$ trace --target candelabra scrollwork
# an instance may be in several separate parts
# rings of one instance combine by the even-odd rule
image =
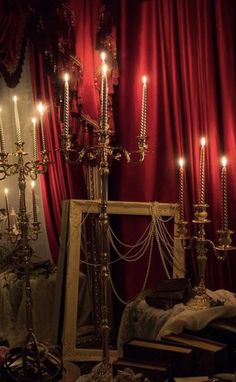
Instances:
[[[73,143],[73,137],[70,135],[61,134],[61,146],[60,150],[64,156],[67,161],[72,163],[85,161],[87,160],[92,161],[96,160],[98,163],[104,152],[106,159],[110,163],[113,159],[119,161],[123,156],[127,162],[137,162],[135,156],[139,155],[138,162],[143,162],[148,151],[147,137],[138,137],[138,150],[132,153],[120,145],[114,146],[110,144],[112,133],[110,130],[105,132],[99,128],[95,133],[97,137],[97,145],[91,146],[79,147]]]

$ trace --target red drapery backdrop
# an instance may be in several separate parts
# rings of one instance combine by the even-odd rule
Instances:
[[[115,128],[119,142],[132,151],[136,146],[136,138],[139,132],[141,101],[141,78],[144,73],[148,76],[148,119],[149,153],[141,166],[123,163],[113,165],[110,178],[110,197],[116,200],[174,202],[178,200],[178,173],[177,158],[183,155],[186,159],[186,190],[185,207],[188,220],[192,220],[192,204],[198,200],[199,178],[199,137],[205,134],[207,141],[207,201],[210,205],[209,216],[212,221],[208,228],[209,235],[215,239],[215,232],[220,226],[220,168],[219,159],[222,154],[227,155],[229,161],[228,172],[229,204],[229,227],[235,230],[234,211],[236,201],[235,182],[236,172],[234,171],[236,138],[234,132],[234,126],[236,119],[235,103],[236,95],[235,82],[236,40],[236,5],[234,0],[145,0],[121,0],[117,2],[118,54],[120,77],[114,100]],[[53,103],[52,87],[49,77],[45,75],[42,59],[38,58],[34,62],[35,52],[32,57],[34,97],[50,104],[50,111],[45,118],[46,137],[54,163],[49,168],[49,173],[42,179],[47,227],[52,250],[56,261],[60,221],[61,201],[65,198],[84,196],[83,175],[81,168],[72,169],[65,165],[60,153],[53,150],[58,147],[60,130]],[[81,94],[84,111],[94,118],[98,117],[98,102],[94,82],[94,73],[99,59],[95,44],[96,31],[98,23],[100,1],[71,0],[70,4],[75,15],[76,53],[84,68],[84,80]],[[207,285],[211,288],[223,287],[236,290],[233,274],[236,260],[232,253],[225,262],[218,262],[213,254],[209,256],[207,268]],[[124,290],[124,297],[131,297],[141,289],[137,277],[141,279],[145,273],[145,259],[140,262],[124,269],[121,283]],[[154,285],[159,276],[164,277],[158,257],[152,263],[149,285]],[[193,270],[194,254],[188,258],[189,265]],[[131,231],[128,225],[123,231]]]
[[[55,94],[50,77],[46,72],[41,54],[36,52],[32,47],[30,54],[31,58],[32,81],[35,100],[41,100],[47,104],[50,112],[46,115],[45,122],[45,138],[48,143],[48,149],[50,152],[50,158],[52,162],[49,166],[47,174],[41,178],[41,183],[43,196],[45,216],[49,241],[54,262],[58,261],[58,249],[61,226],[62,201],[66,199],[86,199],[87,195],[84,169],[81,164],[65,164],[65,160],[62,153],[58,150],[60,146],[61,125],[58,110],[55,106]],[[95,46],[100,1],[80,1],[78,2],[71,0],[71,9],[73,12],[74,26],[74,32],[76,36],[75,51],[75,56],[82,64],[83,87],[79,86],[78,78],[70,72],[70,86],[73,91],[77,93],[77,97],[72,101],[74,112],[82,101],[84,106],[82,111],[96,121],[98,114],[98,110],[99,104],[97,96],[97,92],[94,85],[94,75],[96,68],[96,64],[99,60],[99,56]],[[74,129],[78,128],[78,121],[71,120]],[[63,82],[63,72],[61,74],[61,82]],[[78,135],[83,136],[83,132]]]
[[[207,192],[206,201],[210,204],[209,217],[213,222],[207,226],[207,237],[216,238],[215,231],[220,228],[220,157],[224,154],[228,157],[229,227],[235,230],[234,210],[235,206],[235,141],[234,126],[236,122],[235,53],[235,37],[236,5],[234,1],[188,0],[133,1],[121,0],[118,21],[120,72],[119,85],[115,102],[117,109],[116,131],[122,144],[131,149],[135,149],[136,137],[139,132],[141,101],[141,78],[144,73],[148,76],[148,119],[149,153],[141,167],[123,163],[115,167],[115,174],[112,178],[112,197],[118,200],[135,200],[167,202],[174,202],[178,200],[178,168],[177,161],[180,156],[184,156],[186,160],[186,173],[185,206],[187,218],[191,222],[193,215],[192,205],[198,201],[200,173],[199,169],[200,137],[204,135],[207,140],[207,165],[206,176]],[[235,253],[230,254],[225,262],[218,261],[211,252],[207,265],[207,286],[213,289],[223,287],[235,290],[234,272],[236,261]],[[142,278],[145,274],[146,264],[142,263],[124,267],[122,281],[124,294],[129,297],[138,292],[141,283],[137,281],[137,274]],[[159,259],[155,257],[152,264],[149,285],[153,285],[162,273]],[[187,259],[190,269],[194,270],[193,264],[195,261],[194,254]],[[130,231],[129,227],[125,225],[124,232]]]

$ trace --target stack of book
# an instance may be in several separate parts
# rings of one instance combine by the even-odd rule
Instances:
[[[183,334],[176,335],[172,334],[165,337],[160,340],[152,341],[138,338],[134,338],[127,342],[123,346],[123,358],[118,360],[113,366],[114,376],[120,370],[126,367],[130,367],[133,371],[142,371],[144,375],[152,381],[171,381],[173,377],[184,377],[195,376],[212,375],[216,373],[227,371],[227,348],[225,344],[209,340],[194,336]]]
[[[163,340],[172,342],[175,344],[179,344],[191,347],[193,350],[193,362],[194,370],[193,368],[194,375],[212,375],[216,373],[221,373],[227,371],[228,366],[227,357],[227,346],[222,343],[206,339],[199,337],[186,334],[180,334],[176,335],[172,333],[171,335],[165,336]]]

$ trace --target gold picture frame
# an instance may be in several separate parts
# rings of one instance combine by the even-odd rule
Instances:
[[[78,300],[80,261],[81,230],[83,214],[99,214],[99,200],[68,200],[63,202],[62,219],[62,229],[60,247],[60,252],[59,275],[57,289],[59,293],[57,297],[59,304],[56,306],[63,305],[60,310],[63,314],[62,322],[56,322],[61,329],[62,334],[63,360],[68,361],[76,362],[83,361],[100,361],[102,356],[102,349],[92,349],[84,347],[76,347]],[[179,219],[179,208],[177,203],[140,202],[109,201],[107,208],[108,215],[112,214],[123,215],[150,215],[154,205],[156,213],[160,216],[173,217],[175,224]],[[174,258],[178,264],[178,268],[173,262],[173,277],[185,277],[180,269],[184,269],[185,262],[184,252],[179,241],[174,238]],[[110,356],[111,360],[115,360],[118,355],[117,350],[110,350]],[[58,307],[57,317],[60,316]],[[176,224],[174,225],[174,230],[176,230]],[[64,304],[60,303],[64,300]]]

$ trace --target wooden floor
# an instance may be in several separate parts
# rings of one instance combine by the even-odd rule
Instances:
[[[80,372],[80,368],[75,364],[71,362],[64,362],[64,366],[63,377],[60,381],[61,382],[74,382],[79,378],[81,374]]]

